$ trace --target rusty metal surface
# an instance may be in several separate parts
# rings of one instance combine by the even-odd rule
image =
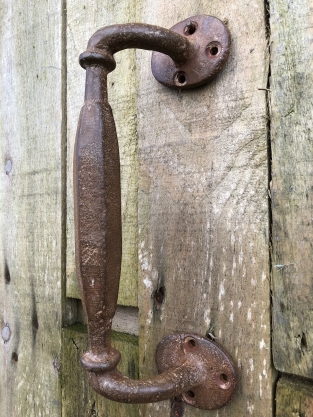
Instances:
[[[89,373],[89,380],[94,389],[100,394],[112,400],[129,403],[149,403],[180,396],[186,403],[202,409],[217,409],[228,403],[234,392],[236,379],[234,367],[230,359],[215,343],[195,334],[175,334],[167,337],[158,345],[156,353],[156,361],[158,370],[160,374],[150,379],[135,381],[122,375],[119,371],[115,370],[104,373]]]
[[[230,401],[235,389],[236,383],[236,374],[234,366],[229,356],[216,343],[211,341],[196,334],[182,334],[169,335],[158,345],[156,353],[156,360],[158,371],[161,373],[166,372],[184,360],[191,362],[194,372],[198,372],[199,368],[204,374],[204,378],[200,381],[199,377],[193,388],[183,391],[181,397],[184,402],[201,409],[218,409]]]
[[[140,24],[127,24],[106,27],[97,31],[89,41],[87,51],[80,55],[80,63],[86,70],[85,104],[81,111],[75,144],[74,167],[74,187],[75,243],[77,274],[83,305],[87,316],[88,332],[88,350],[81,357],[82,366],[89,372],[90,383],[98,393],[106,397],[120,402],[153,402],[181,395],[185,402],[202,408],[219,407],[228,401],[233,390],[235,379],[232,366],[228,360],[214,344],[195,335],[172,335],[158,347],[157,360],[159,369],[163,373],[148,380],[136,381],[124,377],[116,368],[120,360],[120,353],[111,346],[110,335],[112,320],[115,313],[119,287],[122,250],[121,203],[119,150],[114,120],[107,96],[107,74],[115,68],[114,53],[122,49],[133,47],[153,49],[169,54],[179,66],[195,55],[194,43],[187,40],[190,34],[183,35],[155,26]],[[222,390],[224,397],[220,393],[221,387],[216,375],[228,374],[232,385]],[[190,391],[209,399],[204,402],[190,399]],[[196,349],[191,349],[191,340],[195,341]],[[215,399],[209,400],[211,390]],[[210,391],[205,391],[206,386],[210,387]]]
[[[153,52],[151,63],[153,75],[162,84],[172,88],[187,89],[196,87],[206,83],[220,72],[228,58],[230,47],[230,34],[227,28],[222,21],[215,17],[206,15],[201,15],[188,18],[169,29],[185,37],[193,46],[187,61],[180,65],[175,62],[167,55],[157,52]]]

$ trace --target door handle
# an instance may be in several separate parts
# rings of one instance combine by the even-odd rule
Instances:
[[[117,369],[121,354],[111,346],[110,335],[112,320],[115,313],[119,288],[122,248],[120,171],[119,152],[114,120],[107,96],[107,74],[115,68],[114,53],[127,48],[137,48],[154,50],[152,58],[152,71],[157,80],[166,86],[185,89],[201,85],[217,74],[226,62],[229,53],[230,39],[228,30],[220,20],[212,16],[200,15],[180,22],[170,30],[146,24],[127,24],[105,27],[97,31],[88,42],[87,51],[80,55],[80,64],[86,71],[85,104],[81,111],[76,138],[74,162],[75,240],[77,274],[81,297],[87,318],[88,332],[88,350],[81,357],[81,363],[88,373],[90,383],[95,390],[106,398],[121,402],[138,403],[155,402],[179,396],[188,404],[204,409],[218,409],[229,401],[234,391],[236,378],[234,367],[230,358],[217,344],[196,334],[180,333],[168,336],[159,343],[156,353],[158,375],[146,380],[132,380],[122,375]]]

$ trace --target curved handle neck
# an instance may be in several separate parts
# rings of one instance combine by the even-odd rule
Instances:
[[[170,30],[155,25],[132,23],[128,24],[114,25],[105,27],[98,30],[90,39],[87,46],[87,52],[97,52],[101,53],[105,52],[112,55],[119,51],[130,48],[134,48],[157,51],[170,56],[177,65],[180,65],[187,61],[194,52],[194,44],[185,37]]]

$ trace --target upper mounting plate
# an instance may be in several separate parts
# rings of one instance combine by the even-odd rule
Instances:
[[[169,56],[158,52],[153,52],[151,62],[152,72],[155,78],[162,84],[168,87],[180,89],[187,89],[199,86],[206,83],[218,73],[224,65],[228,57],[230,48],[230,34],[227,28],[222,21],[215,17],[207,15],[197,15],[175,24],[170,30],[178,33],[189,38],[187,39],[194,44],[194,53],[182,66],[177,66]]]

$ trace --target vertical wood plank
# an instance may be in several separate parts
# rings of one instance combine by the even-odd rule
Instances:
[[[273,245],[273,355],[276,368],[282,371],[306,377],[313,378],[313,312],[312,301],[313,279],[313,259],[312,255],[313,235],[313,178],[312,159],[313,153],[312,118],[313,114],[312,101],[313,95],[312,91],[313,77],[312,73],[313,51],[312,46],[313,36],[312,29],[313,15],[312,2],[305,0],[291,2],[283,0],[272,0],[270,4],[271,48],[271,84],[270,88],[271,112],[272,176],[271,192],[273,219],[272,233]]]
[[[278,382],[276,394],[276,417],[313,417],[313,386],[312,382],[294,379],[286,377],[282,377]]]
[[[62,154],[62,41],[62,1],[43,0],[36,2],[25,0],[3,1],[0,8],[1,68],[0,156],[1,244],[1,267],[0,294],[1,327],[7,336],[0,338],[1,351],[0,358],[0,415],[5,416],[52,417],[61,415],[59,374],[61,367],[60,355],[61,345],[60,339],[62,315]]]
[[[137,286],[138,265],[137,256],[137,187],[138,179],[136,97],[136,67],[134,50],[127,50],[114,55],[118,66],[108,77],[109,102],[112,108],[116,124],[120,150],[121,168],[123,239],[123,254],[120,291],[118,303],[123,305],[136,306],[138,297]],[[67,222],[68,226],[67,241],[67,296],[79,298],[75,271],[74,244],[73,193],[72,173],[73,169],[73,151],[77,125],[80,110],[83,104],[84,94],[85,72],[78,64],[79,54],[85,51],[89,39],[95,31],[101,27],[113,24],[140,21],[140,0],[135,2],[130,0],[104,2],[97,0],[87,1],[68,0],[67,5],[68,14],[67,23],[67,79],[68,93],[67,97],[68,111],[68,172],[67,201]]]
[[[170,2],[145,0],[143,11],[143,21],[169,28],[178,21],[197,14],[211,14],[227,21],[232,37],[231,55],[224,71],[207,86],[191,91],[172,91],[158,84],[150,72],[150,53],[138,51],[139,88],[138,93],[139,171],[139,218],[140,300],[141,322],[140,354],[142,377],[153,374],[155,367],[152,359],[158,342],[168,334],[179,331],[190,331],[202,334],[213,333],[221,344],[230,352],[238,367],[239,377],[238,390],[232,401],[223,410],[209,412],[186,407],[184,416],[240,416],[269,417],[273,414],[272,402],[273,372],[271,364],[270,315],[270,295],[268,243],[267,112],[264,91],[257,89],[266,87],[268,74],[264,8],[263,1],[246,2],[204,1],[182,4],[177,0]],[[144,416],[170,416],[170,402],[146,405]],[[165,293],[165,300],[161,308],[154,301],[154,295],[161,287]]]

